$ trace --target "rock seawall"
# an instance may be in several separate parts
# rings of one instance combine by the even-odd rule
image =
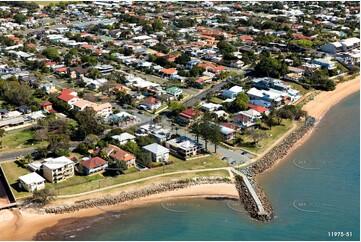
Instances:
[[[139,198],[148,196],[168,191],[171,191],[188,187],[197,185],[206,184],[232,183],[228,178],[212,177],[206,178],[201,178],[185,180],[181,180],[167,183],[163,183],[147,187],[134,191],[111,196],[96,198],[78,202],[72,204],[55,207],[48,207],[44,209],[44,213],[51,213],[56,214],[67,213],[77,211],[83,209],[100,206],[114,205],[123,202],[133,200]]]

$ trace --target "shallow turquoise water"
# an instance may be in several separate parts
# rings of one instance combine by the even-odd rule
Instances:
[[[251,220],[236,201],[223,200],[219,201],[202,199],[180,200],[155,204],[151,206],[133,209],[119,213],[108,213],[88,221],[90,224],[79,227],[75,224],[72,230],[59,235],[62,239],[73,240],[359,240],[360,215],[359,205],[360,155],[360,104],[359,93],[351,96],[338,104],[326,114],[310,139],[283,162],[274,169],[259,177],[260,183],[271,202],[277,218],[269,224]],[[353,232],[353,237],[329,237],[327,232]]]

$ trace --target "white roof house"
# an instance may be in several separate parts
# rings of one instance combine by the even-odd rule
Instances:
[[[36,190],[40,190],[45,188],[45,179],[36,173],[34,172],[19,177],[20,182],[20,186],[25,189],[29,192],[32,192]]]
[[[213,111],[218,110],[222,108],[222,105],[218,104],[210,103],[203,103],[201,106],[202,110],[209,111]]]
[[[116,140],[120,143],[118,144],[124,144],[130,141],[134,141],[136,137],[135,136],[130,134],[126,132],[119,135],[116,135],[112,136],[112,139]]]
[[[151,153],[152,159],[155,163],[156,162],[168,161],[169,155],[169,149],[156,143],[153,143],[146,146],[142,147],[143,150],[147,152]]]

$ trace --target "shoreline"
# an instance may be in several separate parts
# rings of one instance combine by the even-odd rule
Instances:
[[[57,224],[61,219],[81,218],[94,216],[107,212],[104,210],[94,207],[70,213],[58,214],[41,214],[35,210],[29,211],[28,209],[19,211],[18,209],[12,211],[8,210],[0,211],[0,219],[2,222],[0,229],[8,232],[5,234],[0,234],[0,240],[31,240],[41,231]],[[172,200],[192,197],[222,197],[235,198],[239,199],[239,194],[234,184],[227,184],[202,184],[176,190],[159,193],[129,201],[123,202],[116,205],[103,206],[110,210],[128,209],[145,206],[166,200]],[[287,154],[273,163],[273,164],[261,173],[263,174],[273,169],[312,136],[313,132],[319,124],[322,118],[332,106],[354,93],[360,90],[360,75],[352,80],[341,83],[337,85],[336,90],[329,92],[323,92],[318,95],[312,100],[305,104],[302,109],[308,111],[309,115],[316,118],[316,124],[310,129],[291,147],[287,150]]]
[[[110,210],[124,210],[160,203],[165,200],[173,200],[185,198],[202,198],[210,197],[214,198],[221,197],[226,197],[231,199],[240,198],[234,184],[218,183],[220,184],[203,184],[161,193],[139,198],[131,201],[128,201],[114,205],[89,208],[69,213],[57,214],[41,214],[35,210],[28,210],[14,211],[6,210],[0,211],[0,220],[3,222],[0,226],[0,231],[7,231],[7,234],[1,233],[0,236],[0,240],[31,240],[40,232],[45,229],[56,225],[60,220],[65,219],[79,218],[96,216],[105,213]]]
[[[296,150],[300,147],[311,137],[323,118],[326,114],[334,105],[360,90],[360,75],[351,80],[346,81],[337,85],[334,91],[327,92],[323,92],[319,94],[312,100],[306,103],[301,109],[307,111],[309,116],[316,118],[316,121],[312,128],[307,131],[291,148],[287,150],[287,154],[282,158],[277,160],[273,165],[263,172],[261,174],[263,175],[268,172],[276,168],[278,164],[283,162],[290,155]],[[327,98],[327,102],[323,101]]]

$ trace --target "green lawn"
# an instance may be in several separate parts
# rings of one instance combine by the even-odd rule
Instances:
[[[8,151],[12,149],[21,148],[26,148],[31,147],[34,145],[35,147],[46,146],[46,141],[42,142],[36,141],[33,139],[33,135],[31,130],[27,129],[26,130],[18,131],[8,131],[3,138],[1,138],[3,148],[1,150],[0,148],[0,152]]]
[[[56,189],[57,194],[62,195],[74,194],[89,191],[96,189],[114,185],[127,182],[160,174],[180,171],[187,170],[193,170],[198,169],[211,168],[224,167],[229,164],[214,156],[202,158],[197,159],[189,161],[184,161],[176,158],[170,155],[170,160],[174,163],[169,165],[168,165],[141,171],[136,170],[132,169],[132,168],[125,172],[125,175],[121,175],[116,177],[104,177],[104,179],[99,179],[95,181],[87,182],[85,177],[75,176],[63,182],[56,184],[47,184],[48,187]]]
[[[210,102],[217,104],[222,104],[223,102],[223,100],[219,98],[215,97],[212,97],[210,100]]]
[[[256,147],[250,146],[249,142],[250,143],[254,141],[253,140],[245,135],[240,135],[244,140],[244,142],[239,146],[241,147],[252,152],[256,153],[260,153],[262,152],[285,133],[292,128],[292,121],[290,120],[283,120],[281,124],[282,125],[273,126],[271,130],[261,130],[267,134],[267,138],[259,142],[260,147]]]
[[[1,164],[1,168],[2,167],[9,184],[11,187],[13,193],[16,198],[22,197],[31,195],[27,192],[19,188],[18,183],[18,178],[23,175],[30,173],[30,171],[19,166],[14,162],[6,162]]]

